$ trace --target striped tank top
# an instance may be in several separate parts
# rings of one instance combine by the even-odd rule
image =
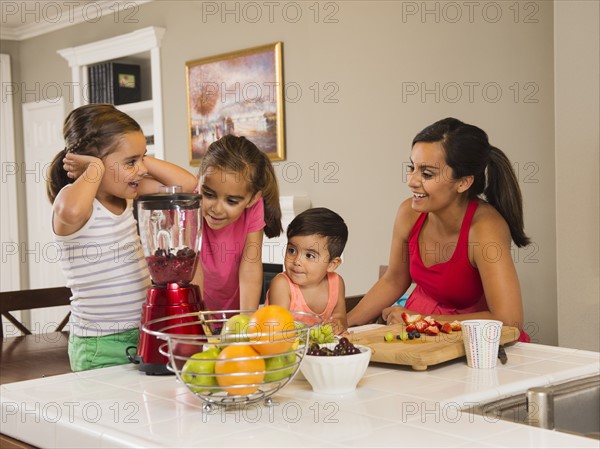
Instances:
[[[141,308],[146,296],[146,292],[151,285],[148,268],[144,258],[132,209],[129,205],[121,215],[115,215],[108,210],[95,198],[93,205],[93,212],[89,220],[80,230],[69,236],[53,235],[60,248],[60,261],[62,270],[67,280],[67,286],[72,290],[70,328],[74,335],[82,337],[95,337],[127,331],[139,327],[141,315]]]

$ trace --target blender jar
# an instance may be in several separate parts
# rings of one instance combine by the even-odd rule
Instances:
[[[181,285],[187,285],[192,281],[197,266],[201,229],[200,202],[201,196],[197,194],[174,192],[176,193],[161,193],[139,196],[138,201],[138,222],[143,250],[153,283],[160,286],[175,283]]]

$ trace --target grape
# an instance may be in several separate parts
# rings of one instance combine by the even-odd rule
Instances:
[[[333,334],[333,329],[331,325],[329,324],[327,324],[320,327],[322,333],[328,336],[329,335]]]
[[[394,334],[392,332],[388,332],[384,335],[384,339],[386,342],[390,342],[394,340]]]
[[[358,354],[361,352],[359,348],[355,347],[347,338],[342,338],[335,347],[334,350],[332,350],[326,347],[321,348],[318,343],[312,343],[307,353],[308,355],[315,356],[342,356],[347,355]],[[344,340],[344,343],[341,341]]]
[[[405,331],[403,331],[398,335],[397,334],[396,339],[403,341],[405,341],[409,339],[410,338],[409,334]]]
[[[310,338],[314,340],[317,340],[320,333],[320,332],[319,328],[314,328],[310,329]]]
[[[335,355],[345,355],[347,354],[347,350],[346,347],[345,347],[339,343],[335,346],[334,351]]]
[[[311,343],[315,342],[319,344],[331,343],[335,342],[335,336],[332,329],[331,325],[322,325],[324,326],[315,327],[310,330],[309,337]]]
[[[326,348],[321,348],[320,353],[320,355],[325,356],[333,356],[336,354],[331,349],[324,347]]]

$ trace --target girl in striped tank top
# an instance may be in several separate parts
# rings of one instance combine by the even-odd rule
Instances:
[[[141,307],[151,283],[147,266],[142,252],[131,202],[140,194],[157,192],[160,185],[181,185],[184,191],[192,192],[196,184],[195,176],[176,165],[146,156],[146,141],[140,126],[135,120],[108,104],[89,104],[73,110],[66,118],[63,129],[66,147],[56,155],[50,167],[46,193],[53,205],[52,226],[54,237],[61,249],[60,261],[68,286],[72,290],[69,347],[70,364],[73,372],[128,363],[125,348],[138,343]]]

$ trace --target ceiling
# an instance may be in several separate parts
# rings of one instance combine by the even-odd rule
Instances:
[[[132,9],[151,0],[133,1],[100,1],[94,0],[72,1],[16,1],[0,0],[1,13],[0,30],[0,39],[13,40],[19,41],[38,36],[83,22],[94,22],[104,15],[113,14],[117,11],[127,11],[131,13]]]

